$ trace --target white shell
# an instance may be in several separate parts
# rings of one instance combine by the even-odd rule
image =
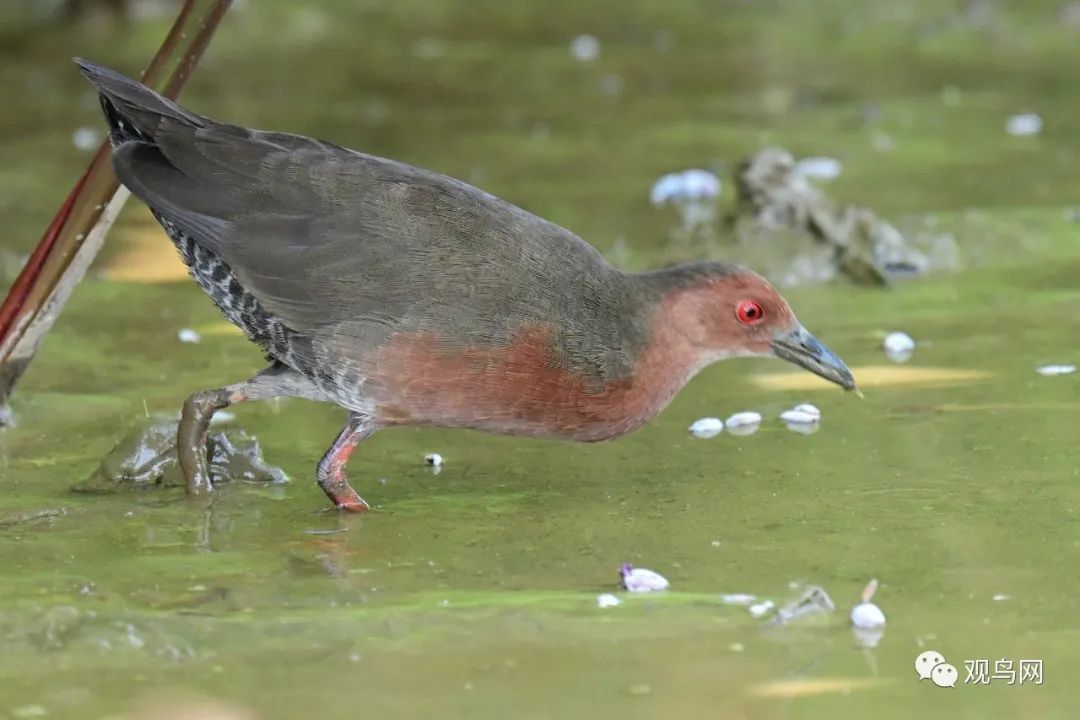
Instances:
[[[865,628],[853,627],[853,634],[856,642],[860,647],[872,649],[877,647],[884,636],[885,631],[883,626],[872,628]]]
[[[852,625],[857,628],[866,629],[878,628],[886,624],[886,619],[880,608],[876,605],[870,602],[863,602],[856,605],[851,611],[850,617]]]
[[[91,151],[96,149],[100,144],[102,140],[101,135],[97,129],[92,127],[79,127],[72,135],[72,142],[76,149],[83,151]]]
[[[808,179],[828,181],[835,179],[842,173],[843,167],[841,161],[834,158],[824,157],[807,157],[796,162],[794,169],[795,174]]]
[[[1009,117],[1006,122],[1006,132],[1013,136],[1034,136],[1041,132],[1043,123],[1041,117],[1034,113],[1025,113]]]
[[[440,467],[443,463],[443,458],[440,454],[436,453],[429,453],[424,456],[424,461],[429,465],[436,467]]]
[[[658,573],[644,568],[634,568],[622,576],[622,581],[625,588],[631,592],[648,592],[666,590],[669,586],[669,581]]]
[[[617,606],[621,604],[621,600],[613,594],[607,593],[597,596],[597,606],[600,608],[608,608]]]
[[[720,597],[720,601],[726,605],[731,605],[748,606],[754,603],[756,599],[754,595],[743,593],[733,593],[731,594],[722,594]]]
[[[710,200],[720,195],[722,187],[720,179],[714,174],[708,171],[699,169],[691,169],[683,171],[664,175],[655,182],[650,192],[650,201],[655,205],[660,205],[671,202],[682,202]]]
[[[795,406],[793,410],[816,416],[817,418],[821,418],[821,410],[812,404],[804,403]]]
[[[785,427],[790,431],[798,434],[809,435],[815,434],[819,431],[821,426],[819,422],[815,421],[810,423],[802,422],[798,423],[794,422],[786,422]]]
[[[601,46],[599,41],[596,37],[587,34],[583,34],[574,38],[570,44],[570,52],[573,57],[580,62],[590,62],[596,59],[600,54]]]
[[[760,618],[766,615],[775,608],[775,603],[770,600],[765,600],[765,601],[749,606],[749,613],[755,618]]]
[[[1048,376],[1052,376],[1070,374],[1076,371],[1076,365],[1060,364],[1056,364],[1054,365],[1045,365],[1037,368],[1037,372],[1041,375]]]
[[[905,333],[901,332],[891,332],[884,338],[883,347],[887,353],[901,353],[914,351],[915,346],[915,342],[913,338]]]
[[[753,411],[747,411],[734,414],[727,419],[726,424],[729,430],[735,428],[759,425],[762,420],[761,414]]]
[[[201,342],[201,335],[195,330],[188,328],[183,328],[178,332],[177,336],[180,341],[186,343],[197,343]]]
[[[820,414],[817,415],[801,411],[796,409],[792,409],[781,413],[780,418],[783,422],[794,424],[810,424],[820,422]]]
[[[707,439],[715,436],[724,430],[724,422],[718,418],[712,417],[706,418],[702,418],[696,421],[689,427],[689,431],[697,438],[702,439]]]

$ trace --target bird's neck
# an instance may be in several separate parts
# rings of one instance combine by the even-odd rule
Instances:
[[[628,333],[640,339],[640,346],[635,354],[632,375],[611,387],[625,413],[625,421],[632,427],[636,427],[656,416],[699,371],[714,362],[736,354],[700,345],[695,338],[701,315],[716,310],[710,304],[708,295],[698,291],[704,278],[715,274],[715,267],[702,263],[625,276],[635,301],[635,312],[627,319],[636,326]]]

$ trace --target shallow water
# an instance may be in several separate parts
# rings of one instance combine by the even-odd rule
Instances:
[[[845,171],[828,191],[911,227],[954,233],[964,269],[874,292],[838,284],[787,293],[804,323],[844,358],[864,385],[864,400],[824,386],[776,361],[736,360],[707,369],[654,423],[620,441],[588,446],[432,430],[394,430],[366,441],[350,465],[354,484],[377,511],[358,518],[327,512],[311,470],[344,418],[336,408],[294,400],[239,407],[235,423],[260,439],[266,458],[294,478],[286,487],[230,483],[207,508],[174,490],[88,495],[69,492],[142,417],[176,412],[186,393],[250,375],[261,357],[182,276],[168,243],[135,203],[126,211],[93,278],[80,288],[22,384],[14,406],[21,424],[0,437],[0,717],[125,718],[134,706],[177,707],[183,698],[211,697],[249,708],[261,717],[724,717],[1072,717],[1080,662],[1077,449],[1078,375],[1040,377],[1038,365],[1075,362],[1079,230],[1066,215],[1077,195],[1076,30],[1060,26],[1057,3],[994,4],[989,20],[958,3],[832,2],[712,3],[580,2],[555,15],[538,2],[416,2],[327,3],[325,14],[280,2],[243,4],[227,22],[185,96],[192,107],[238,123],[302,131],[460,176],[580,232],[631,268],[729,250],[667,242],[678,218],[648,205],[650,183],[665,171],[733,163],[766,142],[844,160]],[[107,30],[54,37],[20,24],[19,42],[2,43],[0,209],[8,251],[28,250],[87,157],[70,144],[74,129],[100,121],[67,57],[75,53],[130,70],[152,50],[165,25],[148,20],[119,35]],[[743,592],[784,602],[795,580],[825,587],[839,611],[784,627],[769,627],[719,596]],[[1043,685],[965,685],[963,659],[1042,659]],[[614,590],[623,561],[661,571],[673,589],[600,610],[595,596]],[[858,647],[846,616],[871,576],[889,623],[877,649]],[[685,430],[694,419],[756,409],[766,417],[757,434],[696,440]],[[930,648],[961,669],[953,691],[916,681],[913,659]],[[777,414],[804,400],[822,408],[821,431],[806,437],[784,429]],[[890,364],[879,346],[886,332],[898,328],[920,342],[908,364]],[[1003,128],[1008,115],[1037,110],[1046,123],[1040,138],[1011,138]],[[569,42],[584,31],[601,39],[601,56],[585,66],[570,57]],[[604,95],[604,77],[620,76],[622,95]],[[422,459],[435,450],[447,460],[437,475]],[[200,330],[197,346],[175,339],[184,326]],[[893,150],[874,150],[875,133],[889,134]]]

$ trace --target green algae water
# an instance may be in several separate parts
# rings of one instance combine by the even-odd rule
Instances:
[[[957,242],[960,268],[878,291],[838,283],[785,291],[804,324],[846,360],[863,385],[863,400],[816,382],[777,360],[734,360],[705,370],[656,421],[624,439],[592,446],[502,438],[461,431],[398,429],[377,434],[355,452],[349,476],[376,512],[356,517],[331,513],[313,481],[313,466],[341,426],[343,410],[298,400],[240,405],[233,425],[259,438],[266,458],[293,478],[288,485],[230,482],[208,506],[187,500],[179,489],[75,493],[113,446],[148,417],[174,415],[189,392],[245,377],[260,366],[259,350],[226,329],[207,298],[179,275],[167,240],[134,201],[123,215],[94,273],[78,290],[21,385],[13,406],[20,423],[0,436],[0,718],[169,718],[186,703],[226,703],[199,718],[910,718],[1071,718],[1078,698],[1080,564],[1079,375],[1040,376],[1042,363],[1076,363],[1080,231],[1071,208],[1080,201],[1080,91],[1074,79],[1080,30],[1060,3],[802,2],[578,2],[557,12],[537,0],[286,3],[237,3],[183,97],[191,109],[244,125],[301,132],[458,176],[574,230],[625,267],[639,269],[686,257],[727,255],[724,245],[672,242],[675,215],[648,205],[648,186],[662,173],[699,165],[725,173],[724,208],[732,199],[728,171],[744,156],[769,144],[844,161],[844,174],[827,188],[832,197],[872,208],[907,231],[949,233]],[[16,10],[1,14],[0,203],[4,249],[15,258],[29,250],[89,156],[71,144],[75,129],[103,127],[93,96],[67,58],[76,54],[132,72],[156,49],[170,18],[136,20],[129,26],[52,27]],[[744,592],[783,603],[795,583],[823,586],[838,609],[777,628],[720,598]],[[623,561],[661,571],[673,589],[599,609],[596,596],[615,590]],[[846,618],[868,579],[889,621],[875,648],[863,646]],[[744,410],[765,415],[758,433],[696,440],[685,430],[695,419]],[[967,683],[965,661],[1040,661],[1043,681]],[[960,671],[956,688],[939,688],[915,674],[915,656],[937,650]],[[806,400],[822,409],[821,429],[810,436],[787,431],[776,415]],[[919,342],[909,363],[890,364],[879,347],[890,330],[904,330]],[[1046,124],[1038,137],[1010,137],[1004,120],[1020,112],[1038,112]],[[581,33],[600,40],[599,57],[580,63],[568,48]],[[179,343],[180,328],[199,329],[201,344]],[[422,460],[428,451],[447,458],[438,474]]]

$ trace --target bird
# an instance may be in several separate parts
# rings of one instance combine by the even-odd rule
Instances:
[[[269,365],[245,380],[193,393],[183,404],[177,435],[179,458],[190,494],[207,494],[214,488],[207,469],[206,434],[213,413],[238,403],[276,397],[296,397],[335,404],[348,411],[344,426],[316,466],[316,481],[337,509],[362,512],[370,508],[347,480],[345,467],[356,446],[379,430],[403,426],[462,428],[498,434],[595,442],[624,436],[654,418],[702,368],[739,355],[783,358],[851,391],[857,384],[844,362],[803,327],[786,301],[763,277],[740,265],[707,260],[642,272],[627,272],[610,265],[597,250],[572,232],[457,179],[298,134],[247,129],[198,115],[117,71],[77,58],[75,62],[97,90],[110,133],[111,163],[120,181],[147,206],[172,241],[193,278],[224,316],[264,351]]]

